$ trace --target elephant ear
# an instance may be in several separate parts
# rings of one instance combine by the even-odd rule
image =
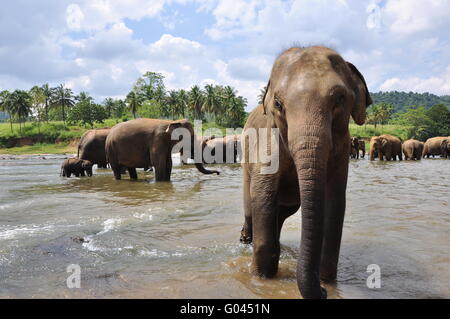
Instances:
[[[363,125],[365,121],[366,117],[366,108],[373,103],[364,78],[357,68],[351,63],[347,61],[347,65],[350,71],[353,84],[352,86],[355,94],[355,103],[352,108],[351,113],[352,117],[356,124]]]
[[[166,132],[172,134],[173,131],[178,128],[185,128],[189,129],[193,127],[192,126],[190,122],[186,119],[181,119],[183,120],[179,120],[171,122],[168,126],[166,130]]]
[[[270,83],[271,85],[270,79],[269,81],[266,87],[265,86],[265,90],[262,100],[263,110],[264,110],[263,114],[266,115],[268,102],[266,98],[267,98],[268,92],[270,88]]]

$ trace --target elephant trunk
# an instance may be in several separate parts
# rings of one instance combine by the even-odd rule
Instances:
[[[215,174],[219,175],[220,173],[219,171],[213,170],[209,170],[204,167],[202,163],[195,163],[196,168],[202,173],[205,174]]]
[[[194,160],[196,168],[202,173],[205,174],[215,174],[219,175],[220,173],[219,171],[206,169],[203,164],[203,150],[206,144],[201,141],[199,141],[192,133],[191,146],[191,158]],[[199,161],[196,160],[195,156],[195,152],[200,152],[201,156]]]
[[[318,133],[317,135],[306,134],[300,137],[300,142],[296,144],[296,149],[292,151],[293,156],[296,167],[300,189],[300,194],[302,218],[302,226],[300,252],[297,269],[297,281],[300,292],[304,298],[326,298],[326,292],[320,285],[320,267],[324,226],[325,194],[326,191],[327,167],[328,156],[331,144],[331,138]]]

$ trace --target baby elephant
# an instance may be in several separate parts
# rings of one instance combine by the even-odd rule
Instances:
[[[92,162],[86,160],[82,160],[78,158],[69,158],[71,159],[66,159],[63,163],[61,167],[61,171],[60,176],[66,177],[70,178],[72,174],[76,176],[77,177],[81,176],[85,176],[85,172],[88,176],[92,176],[92,166],[93,166]]]

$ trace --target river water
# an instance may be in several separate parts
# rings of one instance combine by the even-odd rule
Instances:
[[[37,156],[0,159],[0,298],[299,298],[295,276],[301,225],[300,212],[286,221],[281,238],[282,248],[279,273],[275,279],[258,279],[249,274],[252,248],[238,243],[243,220],[241,171],[239,165],[219,165],[220,176],[204,176],[191,166],[174,166],[171,183],[154,183],[153,173],[139,172],[139,181],[115,181],[110,170],[96,170],[93,177],[67,179],[59,177],[59,170],[63,157],[50,156],[45,159]],[[428,159],[417,162],[370,162],[366,159],[350,162],[347,208],[337,283],[326,287],[330,298],[450,298],[450,160]],[[73,264],[80,265],[82,286],[78,289],[68,289],[66,279],[71,275],[66,268]],[[366,282],[369,275],[367,268],[371,263],[380,266],[381,288],[368,288]]]

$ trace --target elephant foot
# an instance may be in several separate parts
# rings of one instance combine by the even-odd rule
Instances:
[[[245,229],[245,227],[243,227],[241,231],[241,233],[240,242],[244,244],[251,244],[252,242],[252,235],[248,233]]]
[[[318,289],[302,289],[302,288],[299,284],[299,289],[303,298],[306,299],[327,299],[327,290],[319,285]]]

